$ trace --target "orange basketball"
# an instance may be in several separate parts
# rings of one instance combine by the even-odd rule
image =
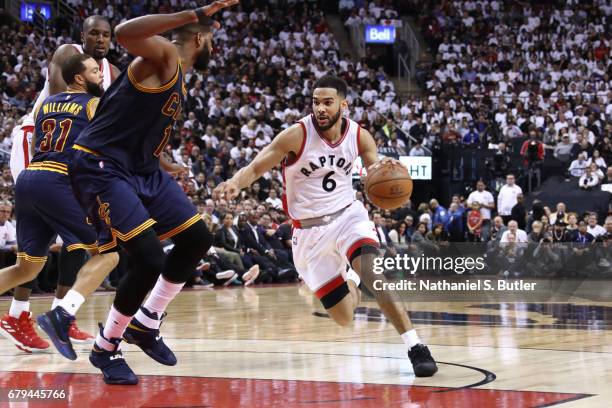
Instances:
[[[367,175],[365,183],[365,191],[370,202],[380,208],[390,210],[398,208],[407,202],[410,198],[413,188],[413,182],[407,170],[404,166],[394,165],[391,162],[386,164],[376,167]]]

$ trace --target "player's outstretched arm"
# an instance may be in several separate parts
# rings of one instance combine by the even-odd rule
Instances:
[[[221,0],[200,8],[171,14],[148,15],[132,19],[118,25],[115,29],[116,40],[132,54],[159,64],[167,63],[171,65],[179,59],[176,49],[171,42],[158,34],[163,33],[191,23],[206,22],[209,17],[219,10],[237,4],[240,0]],[[213,28],[219,28],[218,23],[213,23]],[[207,21],[212,24],[212,19]]]
[[[67,85],[62,77],[61,68],[61,64],[67,60],[71,56],[79,53],[76,47],[70,44],[62,44],[54,53],[48,69],[49,83],[49,94],[52,95],[66,91]]]
[[[301,147],[304,135],[301,124],[296,124],[279,133],[271,143],[262,150],[253,160],[250,164],[240,170],[229,180],[220,184],[214,191],[228,199],[236,197],[241,189],[248,187],[265,173],[280,163],[286,157],[292,153],[297,155]]]

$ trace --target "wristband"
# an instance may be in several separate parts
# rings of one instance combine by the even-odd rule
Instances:
[[[214,24],[214,20],[205,14],[205,7],[201,7],[199,8],[194,9],[194,11],[198,20],[198,24],[205,26],[211,26]]]

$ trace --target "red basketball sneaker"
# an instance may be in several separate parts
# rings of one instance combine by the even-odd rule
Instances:
[[[18,319],[14,318],[8,314],[4,315],[0,320],[0,334],[1,334],[15,345],[19,349],[29,353],[42,350],[49,348],[49,343],[40,337],[34,328],[34,321],[31,317],[31,312],[23,311]]]
[[[76,320],[73,320],[70,326],[68,334],[70,339],[73,343],[81,343],[90,342],[94,337],[88,333],[80,330],[76,324]]]

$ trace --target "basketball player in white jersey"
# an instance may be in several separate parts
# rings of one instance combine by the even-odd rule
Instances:
[[[98,63],[103,76],[103,87],[105,91],[119,75],[119,69],[105,58],[110,48],[111,28],[109,23],[104,17],[95,15],[87,18],[83,23],[81,35],[82,45],[72,44],[61,45],[55,52],[48,69],[47,78],[31,112],[23,117],[23,123],[13,129],[13,143],[10,161],[11,172],[15,181],[22,170],[28,166],[33,155],[32,140],[34,129],[34,113],[47,97],[66,90],[67,86],[62,76],[60,65],[71,56],[80,53],[85,53],[93,57]],[[38,336],[34,329],[29,308],[29,299],[32,289],[32,281],[14,289],[14,296],[8,313],[0,318],[0,333],[22,350],[28,352],[43,350],[49,347],[49,343]],[[60,259],[60,275],[52,308],[59,304],[74,283],[76,275],[85,260],[85,250],[76,250],[69,253],[63,247]],[[74,323],[70,330],[70,339],[74,342],[82,342],[90,340],[92,336],[80,330]],[[105,278],[104,268],[96,270],[97,274],[92,278],[94,282]],[[98,266],[96,262],[88,266]]]
[[[282,132],[245,167],[228,180],[217,187],[216,192],[230,199],[236,197],[240,190],[248,186],[283,160],[284,193],[283,198],[284,209],[293,222],[293,254],[296,267],[304,281],[320,300],[331,318],[338,324],[344,326],[352,323],[354,310],[358,304],[360,279],[372,291],[383,312],[400,334],[406,344],[416,377],[432,376],[438,369],[428,349],[420,340],[405,311],[390,293],[374,290],[372,282],[385,276],[373,274],[374,259],[378,256],[379,243],[374,227],[363,204],[355,199],[351,174],[354,160],[360,156],[366,168],[379,165],[375,142],[371,134],[353,121],[342,117],[342,112],[349,108],[346,100],[347,86],[342,79],[332,76],[324,76],[314,83],[313,100],[313,113]],[[401,166],[398,161],[386,158],[382,161]],[[345,274],[347,264],[354,270]]]

